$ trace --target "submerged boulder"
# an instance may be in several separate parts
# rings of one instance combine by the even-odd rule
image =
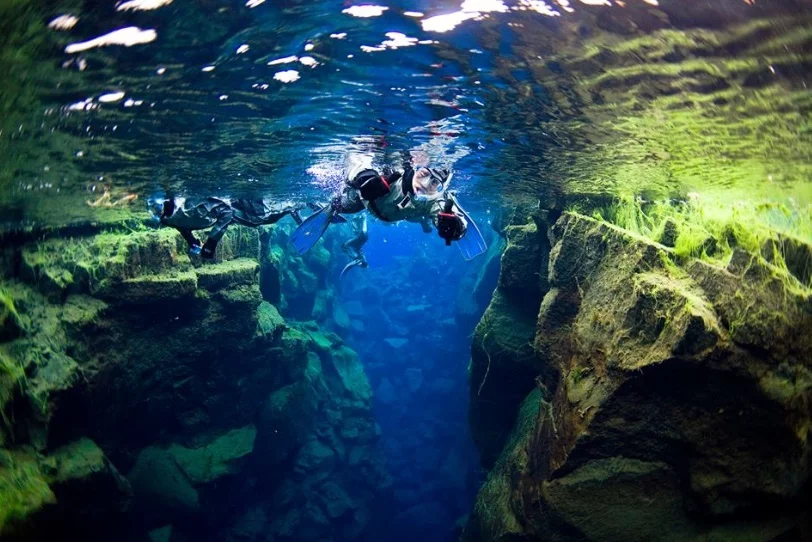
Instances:
[[[170,518],[177,514],[191,515],[200,507],[199,495],[188,476],[177,462],[172,453],[168,451],[154,447],[150,447],[141,451],[132,470],[128,475],[128,479],[135,493],[137,505],[147,514],[165,518]]]
[[[317,401],[312,388],[305,381],[287,386],[276,391],[269,396],[260,415],[260,429],[257,440],[257,449],[263,461],[269,464],[278,464],[287,459],[303,444],[310,433],[317,406]]]
[[[227,475],[234,474],[240,471],[240,463],[253,452],[255,438],[258,430],[252,425],[232,430],[215,438],[206,444],[195,448],[188,448],[182,445],[174,444],[169,447],[168,451],[187,476],[190,481],[195,484],[203,484],[212,482]]]
[[[606,223],[575,214],[565,214],[555,223],[549,266],[550,288],[539,306],[532,357],[511,355],[508,362],[533,369],[529,375],[490,373],[498,379],[524,379],[531,391],[514,411],[513,432],[504,440],[466,528],[466,541],[525,540],[744,540],[801,539],[804,526],[803,502],[809,497],[809,445],[806,432],[812,418],[812,344],[804,329],[812,329],[810,294],[787,270],[771,265],[760,255],[737,250],[726,267],[698,260],[684,261],[665,246],[645,240]],[[475,433],[489,427],[482,415],[471,417]],[[508,303],[500,314],[518,310]]]

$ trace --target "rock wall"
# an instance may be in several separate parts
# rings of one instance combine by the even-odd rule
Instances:
[[[812,302],[807,277],[796,271],[809,266],[786,266],[762,256],[774,253],[772,240],[759,255],[735,247],[727,263],[675,258],[671,249],[592,218],[566,213],[547,229],[542,216],[523,217],[507,228],[508,247],[503,257],[500,285],[474,339],[471,373],[471,422],[489,474],[464,533],[465,541],[574,540],[808,540],[812,533],[808,521],[810,486],[810,430],[812,418],[812,343],[806,330],[812,329]],[[518,304],[510,291],[526,291]]]
[[[376,455],[379,432],[371,412],[372,391],[357,355],[337,336],[311,321],[295,324],[290,320],[313,309],[330,255],[323,248],[304,259],[287,251],[285,227],[272,227],[261,231],[233,228],[218,248],[218,259],[209,265],[190,260],[176,231],[114,230],[85,237],[56,237],[3,248],[2,319],[0,338],[0,534],[3,540],[53,540],[64,537],[106,540],[376,540],[376,513],[387,504],[389,479]]]

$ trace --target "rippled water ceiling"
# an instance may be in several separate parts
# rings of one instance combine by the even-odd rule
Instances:
[[[723,199],[772,198],[806,213],[810,205],[809,44],[812,15],[809,2],[737,0],[686,2],[674,0],[489,0],[393,2],[194,2],[159,0],[41,2],[14,0],[2,5],[2,59],[8,75],[0,99],[1,182],[6,222],[73,220],[87,215],[89,193],[102,187],[123,194],[143,195],[166,189],[190,192],[259,193],[302,200],[335,185],[348,148],[376,154],[378,160],[398,164],[403,150],[422,151],[432,161],[454,167],[456,188],[481,207],[505,202],[565,199],[586,195]]]

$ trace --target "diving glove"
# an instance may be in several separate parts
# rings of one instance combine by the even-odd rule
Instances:
[[[453,202],[449,199],[445,204],[443,211],[438,213],[437,222],[437,228],[439,236],[445,240],[447,247],[454,241],[458,240],[464,235],[464,224],[461,218],[453,212]]]
[[[360,172],[349,184],[353,188],[358,189],[363,200],[371,201],[388,194],[391,189],[390,185],[400,177],[400,174],[392,174],[385,178],[372,169],[367,169]]]
[[[194,255],[196,256],[201,254],[201,247],[199,244],[195,244],[190,246],[188,252],[190,255]]]

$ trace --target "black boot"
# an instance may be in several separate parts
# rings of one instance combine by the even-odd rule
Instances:
[[[201,257],[204,259],[213,259],[217,245],[217,241],[210,238],[204,243],[201,252]]]

